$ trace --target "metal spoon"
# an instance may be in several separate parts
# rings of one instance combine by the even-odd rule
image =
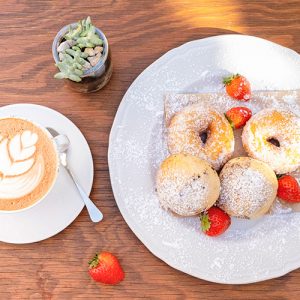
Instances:
[[[67,159],[67,152],[70,145],[70,141],[66,135],[59,134],[57,131],[52,128],[46,128],[50,133],[53,137],[57,146],[61,165],[65,168],[68,173],[76,186],[85,205],[88,211],[90,217],[93,222],[99,222],[103,219],[103,215],[101,212],[95,205],[92,201],[86,194],[75,178],[68,166]]]

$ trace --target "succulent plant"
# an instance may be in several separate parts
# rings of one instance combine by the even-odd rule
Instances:
[[[68,33],[64,37],[65,43],[64,47],[58,48],[58,52],[61,49],[59,56],[61,61],[56,64],[60,72],[54,75],[55,78],[60,79],[67,78],[76,82],[80,82],[82,80],[81,77],[84,73],[83,69],[89,64],[87,60],[88,54],[83,50],[86,48],[92,48],[103,45],[103,41],[98,35],[94,26],[92,25],[90,16],[82,20],[77,23],[77,27],[72,29],[70,26]]]
[[[56,74],[55,75],[54,77],[58,79],[62,79],[67,78],[76,82],[80,82],[81,81],[81,77],[79,77],[83,75],[83,65],[86,61],[78,55],[77,55],[73,57],[71,55],[64,53],[63,56],[62,61],[57,63],[56,66],[59,68],[60,72]]]

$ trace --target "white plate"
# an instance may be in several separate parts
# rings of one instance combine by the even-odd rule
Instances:
[[[79,214],[83,207],[83,203],[73,183],[64,169],[60,168],[57,180],[53,188],[45,199],[33,207],[26,210],[15,213],[0,213],[0,241],[19,244],[36,242],[50,237],[58,233],[67,227]],[[53,128],[61,134],[65,134],[69,137],[71,144],[68,155],[68,159],[70,166],[86,193],[90,193],[93,181],[93,162],[90,150],[86,140],[78,128],[68,119],[58,112],[49,108],[43,106],[31,104],[17,104],[5,106],[0,108],[0,117],[9,116],[22,117],[33,121],[45,127],[49,127]]]
[[[151,252],[171,266],[196,277],[215,282],[233,284],[256,282],[280,276],[300,266],[300,214],[294,213],[263,217],[257,221],[235,220],[229,230],[223,235],[217,238],[210,238],[200,232],[198,218],[177,218],[160,208],[155,193],[154,175],[160,163],[167,155],[162,141],[163,103],[163,96],[167,91],[178,92],[216,91],[222,89],[221,77],[228,72],[244,74],[251,82],[253,89],[300,89],[300,57],[296,52],[265,40],[249,36],[235,35],[223,35],[190,42],[165,54],[145,70],[135,81],[128,90],[121,103],[114,122],[110,137],[109,158],[109,165],[112,185],[115,197],[121,213],[132,230]]]

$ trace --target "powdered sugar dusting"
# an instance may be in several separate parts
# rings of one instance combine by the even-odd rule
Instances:
[[[262,172],[256,166],[252,165],[251,161],[244,158],[236,158],[225,165],[220,174],[221,188],[220,198],[218,202],[218,205],[230,214],[239,217],[246,217],[251,218],[259,215],[261,211],[265,206],[268,203],[273,200],[276,194],[276,185]],[[276,184],[276,179],[274,175],[273,179]]]
[[[292,91],[253,91],[251,101],[244,102],[234,100],[225,94],[224,91],[220,92],[195,94],[187,93],[183,94],[177,93],[170,93],[166,94],[165,100],[166,122],[169,123],[173,115],[188,105],[199,103],[201,103],[204,108],[212,107],[222,113],[223,113],[233,107],[242,106],[248,107],[254,114],[263,109],[269,108],[284,109],[289,110],[299,116],[300,116],[300,90],[296,90]],[[219,76],[219,80],[223,79]]]
[[[208,196],[207,188],[204,182],[196,178],[190,182],[186,182],[183,177],[179,176],[177,181],[171,180],[164,180],[160,187],[159,194],[161,199],[161,203],[162,207],[166,209],[170,209],[174,211],[180,215],[193,215],[202,211],[206,207],[200,207],[200,203],[205,200]],[[179,190],[178,185],[181,189]]]
[[[198,217],[179,218],[161,208],[155,192],[155,174],[160,163],[168,155],[164,138],[163,118],[164,110],[163,98],[166,93],[172,92],[175,100],[178,93],[218,92],[222,89],[221,78],[228,73],[239,72],[247,77],[255,90],[264,89],[291,89],[300,88],[300,58],[295,54],[287,52],[259,40],[254,48],[252,38],[240,36],[238,42],[209,43],[205,47],[201,41],[194,42],[172,51],[145,71],[134,83],[125,96],[119,110],[118,121],[112,130],[110,145],[109,161],[112,184],[118,205],[126,221],[136,234],[153,253],[174,267],[198,277],[213,281],[229,283],[244,283],[281,275],[300,265],[300,217],[298,213],[292,213],[284,210],[280,204],[275,210],[276,214],[265,216],[257,220],[241,220],[233,218],[231,227],[224,235],[213,239],[202,234],[200,230]],[[252,109],[254,113],[273,104],[277,107],[287,107],[295,113],[300,114],[299,102],[296,94],[290,94],[281,101],[277,101],[277,97],[267,95],[265,101],[252,100],[244,104]],[[218,109],[218,98],[209,103]],[[232,106],[226,97],[226,107]],[[257,64],[257,58],[262,59]],[[241,102],[233,105],[240,106]],[[241,53],[245,54],[246,61]],[[122,128],[116,127],[122,124]]]

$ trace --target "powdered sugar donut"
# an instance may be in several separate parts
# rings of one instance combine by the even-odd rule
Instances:
[[[217,205],[228,213],[229,215],[244,218],[256,218],[268,212],[277,194],[278,182],[275,173],[268,165],[261,161],[247,157],[239,157],[231,160],[225,164],[220,174],[221,188],[220,197]]]
[[[193,155],[207,161],[214,169],[218,170],[232,155],[234,148],[234,138],[232,129],[225,117],[212,108],[204,109],[200,104],[196,104],[184,108],[183,110],[174,115],[170,122],[168,129],[168,147],[171,154],[181,153],[180,152]],[[206,135],[206,139],[203,141],[202,133]]]
[[[210,208],[214,204],[218,198],[220,189],[220,181],[216,172],[212,169],[208,163],[194,156],[183,154],[175,154],[177,155],[172,155],[163,161],[157,173],[156,182],[157,191],[160,203],[163,208],[169,209],[179,215],[185,216],[189,216],[198,214],[206,209]]]
[[[281,174],[294,171],[300,167],[300,118],[291,112],[290,111],[275,109],[266,109],[259,112],[249,120],[243,130],[242,139],[244,147],[248,154],[252,157],[258,159],[267,163],[276,173]]]

